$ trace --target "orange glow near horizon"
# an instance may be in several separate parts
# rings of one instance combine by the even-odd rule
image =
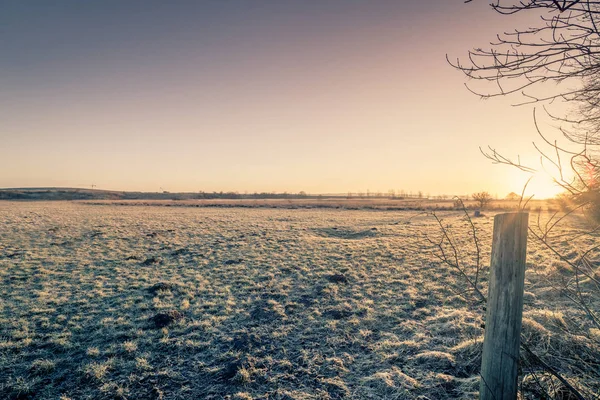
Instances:
[[[551,199],[566,191],[554,180],[554,178],[544,173],[539,173],[534,175],[532,179],[527,186],[525,193],[528,196],[534,195],[534,198],[539,199]]]

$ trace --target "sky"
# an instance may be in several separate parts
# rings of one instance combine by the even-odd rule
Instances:
[[[16,1],[0,1],[0,187],[92,187],[116,190],[135,190],[341,193],[398,190],[436,194],[462,194],[485,190],[502,197],[511,191],[520,192],[528,176],[506,166],[494,165],[480,154],[479,147],[491,146],[511,156],[534,163],[538,159],[530,143],[537,138],[530,107],[511,107],[519,99],[480,100],[465,88],[466,77],[447,64],[445,57],[465,59],[468,49],[487,46],[497,33],[530,24],[529,16],[497,16],[483,0],[464,4],[462,0],[398,1],[327,0],[323,1],[210,0],[204,1]],[[551,193],[550,188],[541,177],[529,186],[539,198]]]

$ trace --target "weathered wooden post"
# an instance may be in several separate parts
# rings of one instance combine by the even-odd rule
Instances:
[[[524,285],[526,258],[528,223],[529,213],[516,212],[495,215],[494,222],[490,275],[481,371],[480,394],[480,400],[500,400],[517,398],[517,386],[520,336],[522,320]]]

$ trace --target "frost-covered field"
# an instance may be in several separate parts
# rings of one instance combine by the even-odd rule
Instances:
[[[71,399],[332,399],[473,398],[478,390],[483,307],[464,303],[454,292],[465,288],[453,271],[436,260],[422,234],[439,235],[434,219],[411,212],[320,210],[237,209],[98,206],[70,203],[3,203],[0,209],[0,398]],[[583,312],[569,307],[542,279],[561,267],[538,245],[530,245],[524,332],[544,338],[548,346],[559,346],[570,318]],[[474,221],[480,231],[486,265],[491,243],[492,214]],[[459,232],[468,229],[459,212],[445,212],[440,215]],[[582,346],[594,346],[594,331],[585,337],[577,333]]]

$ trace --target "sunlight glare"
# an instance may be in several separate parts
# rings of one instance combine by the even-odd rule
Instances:
[[[560,193],[564,192],[564,190],[554,179],[551,175],[545,172],[539,172],[535,173],[527,186],[525,192],[525,196],[529,197],[533,194],[535,199],[548,199],[556,197]]]

